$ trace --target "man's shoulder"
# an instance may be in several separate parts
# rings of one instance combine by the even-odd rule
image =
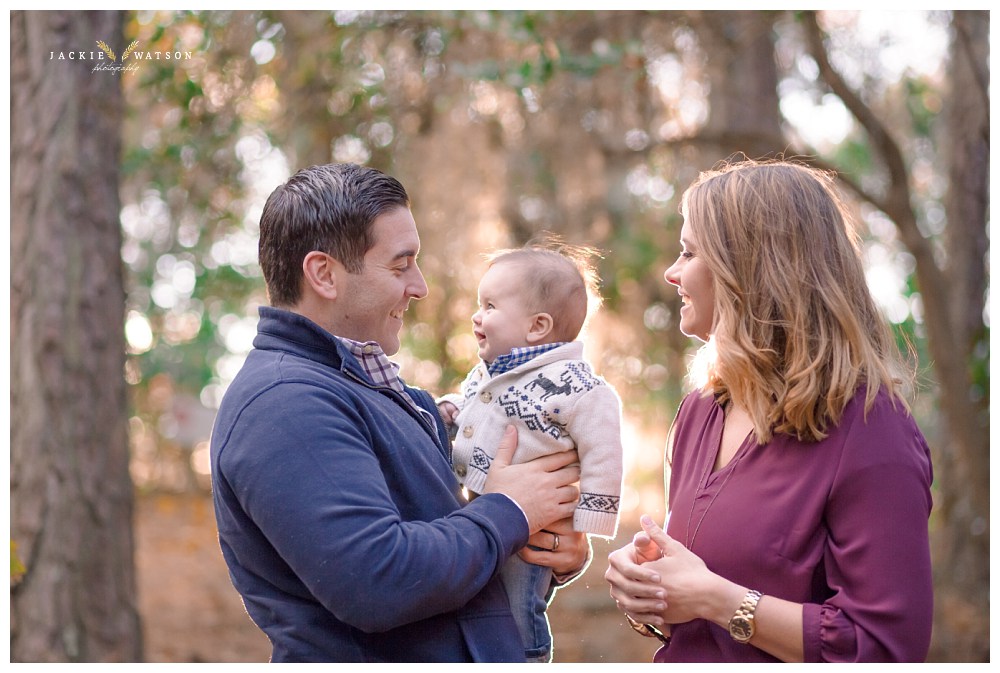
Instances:
[[[220,418],[240,415],[249,406],[278,406],[283,408],[308,403],[311,399],[321,404],[332,397],[349,398],[361,394],[365,387],[352,380],[339,369],[290,352],[274,350],[254,350],[248,356],[242,368],[227,389],[219,409]]]
[[[242,368],[233,382],[234,387],[242,383],[251,386],[270,385],[274,383],[297,382],[332,382],[347,379],[340,368],[310,358],[292,351],[273,349],[254,349],[247,357]]]

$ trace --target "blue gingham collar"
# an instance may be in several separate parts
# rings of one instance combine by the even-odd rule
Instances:
[[[541,354],[548,352],[560,346],[565,345],[566,342],[553,343],[512,349],[510,353],[499,356],[491,363],[487,363],[487,370],[491,377],[494,377],[511,370],[530,361]]]

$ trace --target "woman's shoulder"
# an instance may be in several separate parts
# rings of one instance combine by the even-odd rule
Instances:
[[[682,399],[677,409],[672,426],[672,430],[683,433],[689,432],[693,429],[702,427],[709,422],[713,414],[719,407],[715,395],[708,391],[697,389],[687,393]]]
[[[923,464],[929,456],[929,448],[921,431],[904,400],[891,391],[880,388],[869,403],[868,392],[865,386],[861,386],[845,409],[843,417],[832,435],[841,435],[845,453],[863,457],[865,462],[883,462],[905,457],[909,461],[915,457]]]
[[[862,384],[857,389],[852,398],[844,408],[843,417],[839,425],[848,426],[858,422],[866,426],[871,424],[880,425],[896,425],[915,426],[915,422],[911,414],[908,404],[900,395],[881,386],[877,390],[870,392],[866,385]]]
[[[709,391],[702,389],[695,389],[686,393],[682,399],[678,408],[678,415],[707,414],[719,406],[716,395]]]

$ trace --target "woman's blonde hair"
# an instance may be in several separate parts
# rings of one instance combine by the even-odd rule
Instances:
[[[703,389],[746,409],[754,423],[757,440],[764,444],[776,433],[786,433],[811,442],[824,438],[829,427],[838,423],[844,409],[861,384],[866,386],[866,409],[870,408],[881,387],[905,406],[902,389],[903,358],[868,289],[860,255],[860,242],[852,220],[834,185],[834,175],[788,161],[757,162],[747,160],[702,173],[682,197],[682,211],[697,240],[699,254],[714,276],[716,320],[713,335],[700,354],[704,371]]]

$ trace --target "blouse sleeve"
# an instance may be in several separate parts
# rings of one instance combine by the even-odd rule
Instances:
[[[824,603],[803,605],[804,653],[806,662],[833,661],[923,661],[929,648],[933,602],[928,530],[928,519],[932,504],[930,489],[932,474],[928,445],[914,422],[900,404],[894,405],[882,394],[868,413],[858,413],[845,432],[842,458],[832,482],[825,513],[829,539],[824,561],[827,582],[832,594]]]

